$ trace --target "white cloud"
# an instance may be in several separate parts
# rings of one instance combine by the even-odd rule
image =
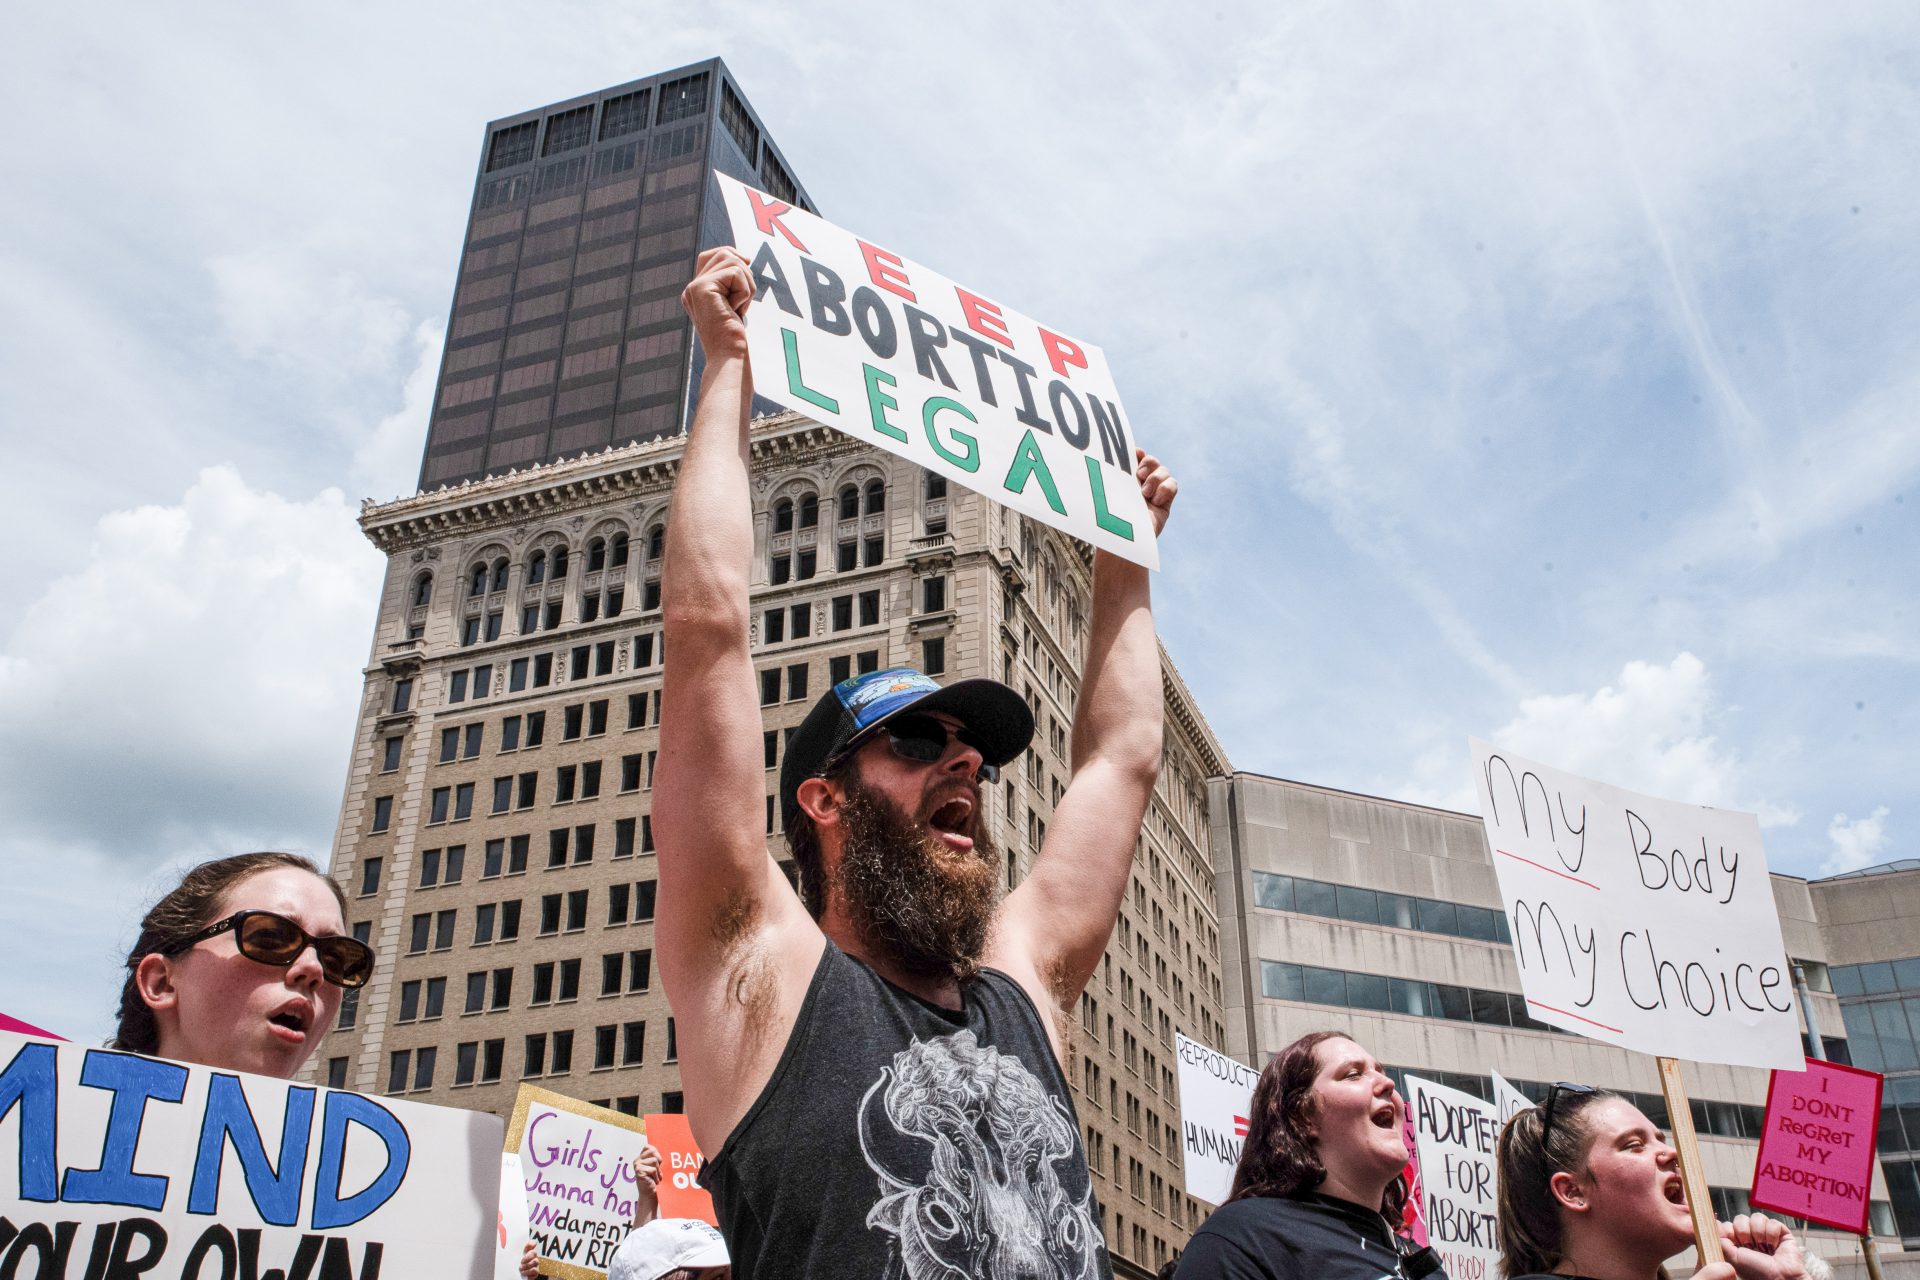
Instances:
[[[1822,868],[1824,875],[1859,869],[1877,863],[1889,841],[1885,825],[1891,811],[1884,805],[1875,808],[1870,815],[1850,820],[1845,813],[1836,814],[1829,824],[1827,834],[1832,845],[1832,852]]]
[[[1791,808],[1753,796],[1740,754],[1722,745],[1709,727],[1718,713],[1706,665],[1691,652],[1682,652],[1666,665],[1638,660],[1627,662],[1616,681],[1590,693],[1544,694],[1521,699],[1514,719],[1483,737],[1509,751],[1575,774],[1670,800],[1757,812],[1763,826],[1791,826],[1800,818]],[[1478,812],[1464,742],[1431,747],[1416,763],[1414,781],[1395,793],[1464,812]]]
[[[211,258],[206,265],[213,281],[215,309],[227,336],[241,354],[324,379],[345,379],[385,369],[409,327],[407,312],[395,299],[370,292],[341,261],[317,261],[294,246],[272,245],[229,252]]]
[[[401,407],[382,419],[356,448],[350,473],[360,495],[382,501],[414,491],[433,401],[445,327],[441,320],[423,320],[413,332],[417,358],[404,386]]]

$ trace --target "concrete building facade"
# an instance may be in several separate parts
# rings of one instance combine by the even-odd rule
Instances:
[[[1584,1082],[1627,1092],[1657,1124],[1668,1123],[1654,1058],[1553,1029],[1528,1017],[1482,822],[1479,817],[1238,772],[1209,783],[1225,988],[1225,1052],[1256,1065],[1305,1032],[1331,1027],[1349,1033],[1401,1078],[1409,1072],[1491,1099],[1490,1071],[1496,1070],[1537,1100],[1556,1079]],[[1845,1061],[1859,1015],[1835,995],[1827,974],[1832,958],[1883,960],[1912,953],[1920,903],[1776,874],[1772,882],[1786,949],[1808,974],[1811,1004],[1829,1056]],[[1767,1091],[1767,1071],[1689,1063],[1685,1073],[1705,1171],[1720,1216],[1745,1211]],[[1816,1229],[1807,1236],[1817,1250],[1839,1259],[1859,1256],[1853,1238]],[[1877,1236],[1895,1236],[1887,1185],[1875,1178],[1873,1222]],[[1888,970],[1884,998],[1869,1002],[1906,1012]]]
[[[331,866],[351,905],[350,928],[379,951],[375,980],[351,999],[309,1075],[332,1085],[505,1114],[522,1080],[633,1113],[679,1109],[676,1023],[658,982],[652,942],[656,875],[650,804],[664,663],[658,603],[666,519],[683,437],[633,444],[362,508],[362,529],[388,560]],[[1078,543],[893,457],[789,413],[755,422],[751,463],[756,541],[752,645],[764,714],[768,852],[784,860],[774,801],[785,736],[830,684],[852,672],[909,664],[944,679],[989,675],[1019,690],[1035,711],[1035,743],[988,793],[1009,886],[1025,875],[1069,779],[1069,738],[1091,607],[1090,560]],[[1202,1207],[1181,1194],[1172,1034],[1217,1041],[1224,1027],[1206,781],[1229,765],[1171,662],[1164,663],[1168,747],[1119,924],[1080,1011],[1068,1072],[1115,1262],[1122,1275],[1150,1275],[1189,1235]]]

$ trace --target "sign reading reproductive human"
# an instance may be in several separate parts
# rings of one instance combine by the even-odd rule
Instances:
[[[1186,1193],[1216,1205],[1226,1203],[1250,1123],[1252,1096],[1259,1072],[1176,1031],[1177,1082],[1183,1137],[1183,1170]]]
[[[506,1132],[506,1151],[518,1153],[526,1192],[529,1232],[544,1274],[570,1280],[600,1280],[634,1220],[637,1185],[632,1165],[646,1143],[644,1124],[639,1118],[524,1084],[519,1089]]]
[[[877,447],[896,453],[1008,506],[1148,568],[1159,567],[1151,518],[1134,477],[1134,442],[1104,356],[1098,348],[1047,327],[792,205],[716,173],[740,251],[751,264],[758,292],[746,320],[755,392]]]
[[[1406,1078],[1420,1166],[1428,1242],[1441,1256],[1446,1274],[1454,1280],[1490,1280],[1499,1256],[1497,1237],[1496,1147],[1500,1124],[1496,1107],[1474,1096],[1409,1074]]]
[[[1883,1078],[1877,1073],[1820,1060],[1808,1060],[1803,1072],[1773,1071],[1750,1199],[1754,1206],[1793,1215],[1855,1234],[1865,1235]]]
[[[711,1195],[697,1181],[705,1159],[694,1140],[686,1117],[682,1114],[648,1114],[645,1118],[648,1141],[661,1153],[661,1177],[658,1187],[659,1216],[667,1218],[695,1218],[717,1226],[717,1218]]]
[[[1643,796],[1537,764],[1474,740],[1475,779],[1529,1014],[1545,1023],[1650,1055],[1705,1062],[1799,1070],[1803,1063],[1787,961],[1757,821],[1753,816]]]
[[[501,1124],[494,1116],[361,1095],[0,1031],[0,1276],[296,1276],[335,1280],[422,1276],[491,1280],[493,1267]]]

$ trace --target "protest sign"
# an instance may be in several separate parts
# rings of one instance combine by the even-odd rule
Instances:
[[[1750,1198],[1753,1206],[1793,1215],[1858,1235],[1865,1235],[1883,1078],[1874,1072],[1815,1059],[1802,1072],[1773,1071]]]
[[[521,1162],[516,1154],[502,1153],[501,1162],[497,1241],[494,1272],[495,1280],[519,1280],[521,1258],[529,1238],[527,1204]]]
[[[425,1276],[488,1280],[493,1275],[501,1122],[492,1116],[359,1094],[0,1032],[0,1275],[37,1277],[296,1276],[324,1280]]]
[[[1803,1062],[1791,982],[1758,824],[1753,816],[1643,796],[1537,764],[1474,740],[1475,779],[1529,1014],[1544,1023],[1650,1055],[1714,1063],[1799,1070]]]
[[[1176,1031],[1177,1083],[1183,1135],[1183,1170],[1186,1193],[1216,1205],[1226,1202],[1249,1125],[1252,1095],[1259,1072]]]
[[[661,1154],[662,1174],[658,1189],[659,1215],[663,1217],[699,1219],[717,1226],[717,1218],[710,1193],[700,1186],[697,1180],[705,1158],[693,1138],[684,1114],[649,1114],[645,1118],[648,1139]]]
[[[1502,1127],[1515,1115],[1522,1111],[1530,1109],[1534,1104],[1503,1077],[1495,1071],[1492,1076],[1494,1099],[1499,1121]]]
[[[569,1280],[599,1280],[633,1223],[637,1184],[632,1165],[646,1143],[644,1123],[638,1118],[525,1084],[519,1088],[506,1131],[506,1150],[520,1156],[530,1235],[545,1274]]]
[[[1159,567],[1151,518],[1134,478],[1133,434],[1101,349],[1057,332],[797,207],[716,173],[738,247],[751,263],[758,298],[746,317],[755,392],[879,448],[888,450],[1041,521],[1149,568]]]
[[[1490,1280],[1499,1255],[1497,1236],[1496,1147],[1500,1121],[1494,1106],[1474,1096],[1410,1074],[1406,1077],[1422,1179],[1428,1243],[1440,1254],[1447,1275],[1454,1280]]]
[[[24,1035],[53,1040],[64,1040],[65,1038],[0,1012],[0,1032],[14,1032]]]
[[[1402,1136],[1408,1152],[1408,1161],[1400,1175],[1406,1187],[1406,1199],[1402,1206],[1400,1231],[1418,1246],[1425,1247],[1431,1244],[1427,1228],[1423,1180],[1421,1175],[1413,1113],[1410,1106],[1402,1105]]]

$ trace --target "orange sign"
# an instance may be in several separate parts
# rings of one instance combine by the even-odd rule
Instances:
[[[662,1218],[694,1218],[718,1226],[711,1195],[698,1184],[697,1179],[705,1158],[693,1138],[685,1116],[680,1114],[649,1114],[644,1117],[648,1141],[661,1152],[662,1174],[658,1189],[659,1213]]]

